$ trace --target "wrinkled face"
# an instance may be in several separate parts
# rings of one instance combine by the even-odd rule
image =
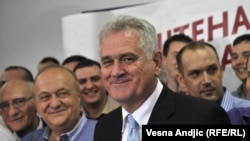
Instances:
[[[10,130],[14,131],[18,131],[26,129],[28,127],[32,127],[33,122],[36,117],[36,111],[34,101],[33,99],[29,99],[32,95],[32,91],[30,87],[26,82],[18,80],[10,80],[2,88],[0,102],[1,104],[6,102],[10,104],[7,111],[1,111],[1,116],[2,114],[3,119]],[[20,105],[25,98],[29,100],[26,101]],[[15,106],[16,105],[11,103],[20,103]]]
[[[247,77],[247,73],[245,72],[247,72],[246,65],[247,59],[250,54],[250,42],[244,41],[236,45],[232,48],[232,53],[231,57],[232,61],[232,64],[231,64],[234,71],[237,76],[241,81],[245,81]]]
[[[103,98],[104,100],[106,96],[106,91],[103,84],[101,77],[101,71],[99,67],[95,65],[94,65],[92,66],[91,66],[80,68],[75,71],[75,74],[77,78],[80,85],[81,95],[81,100],[82,104],[94,104],[102,102]]]
[[[178,53],[187,43],[176,41],[175,41],[171,43],[169,48],[169,52],[168,52],[167,56],[164,56],[164,63],[167,69],[167,74],[168,80],[170,79],[175,80],[176,78],[176,76],[178,72],[177,68],[176,57]]]
[[[46,70],[39,75],[36,80],[34,86],[34,94],[36,103],[36,107],[38,112],[50,128],[60,130],[70,131],[76,124],[78,122],[80,109],[80,102],[79,93],[77,90],[77,86],[73,77],[70,73],[65,70],[57,68],[52,68]]]
[[[102,77],[106,88],[111,96],[116,100],[122,104],[130,105],[130,106],[136,103],[142,103],[141,100],[145,100],[145,96],[146,97],[151,94],[156,84],[156,77],[159,76],[161,67],[156,62],[160,59],[148,59],[144,51],[140,47],[140,42],[137,32],[131,29],[129,30],[125,30],[115,33],[111,33],[105,37],[101,43],[101,53]]]
[[[183,67],[183,73],[179,79],[182,79],[178,82],[181,82],[188,90],[189,95],[195,96],[196,97],[200,97],[209,100],[216,101],[221,98],[222,98],[224,93],[223,88],[222,81],[223,71],[221,66],[220,66],[217,58],[216,55],[212,49],[208,47],[204,48],[206,49],[190,50],[186,50],[183,55],[182,57]]]

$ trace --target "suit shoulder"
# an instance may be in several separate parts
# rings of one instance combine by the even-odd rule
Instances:
[[[122,116],[121,107],[118,108],[112,111],[98,120],[97,124],[108,124],[113,123],[119,121],[116,119],[122,119]]]
[[[218,103],[204,99],[196,97],[188,96],[186,95],[176,94],[176,104],[179,105],[179,104],[183,106],[184,108],[184,106],[189,107],[189,109],[197,110],[197,111],[201,110],[212,109],[219,109],[224,110]]]
[[[46,127],[43,127],[43,128],[33,131],[24,136],[21,140],[22,141],[43,141],[43,137],[44,131]]]

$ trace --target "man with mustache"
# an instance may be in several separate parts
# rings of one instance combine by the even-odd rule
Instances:
[[[33,90],[36,107],[39,114],[48,126],[29,134],[22,139],[24,141],[60,141],[64,140],[79,141],[92,141],[93,139],[94,128],[97,120],[91,120],[86,118],[85,114],[80,115],[80,94],[79,85],[77,80],[72,71],[65,68],[57,65],[58,66],[51,66],[39,72],[35,79]]]
[[[41,129],[44,125],[42,121],[36,113],[35,103],[33,97],[32,88],[32,84],[33,83],[22,80],[8,80],[2,87],[0,91],[0,112],[3,119],[7,127],[12,131],[13,131],[16,137],[18,141],[28,133],[37,129]]]
[[[215,47],[208,43],[204,42],[192,42],[181,49],[177,56],[177,62],[179,73],[177,79],[180,85],[187,88],[189,95],[196,97],[198,97],[212,101],[213,101],[221,105],[226,112],[227,112],[235,108],[244,107],[250,107],[250,101],[249,101],[232,96],[229,90],[225,87],[223,87],[222,80],[224,71],[222,66],[219,62],[219,58]],[[234,119],[231,115],[230,119],[232,124]],[[243,115],[238,117],[243,118]]]

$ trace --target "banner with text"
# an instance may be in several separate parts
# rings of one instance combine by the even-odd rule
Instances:
[[[198,0],[162,0],[138,6],[103,11],[99,11],[66,16],[62,19],[63,41],[63,45],[66,57],[73,54],[81,54],[92,59],[99,61],[99,51],[97,41],[98,37],[98,33],[105,22],[116,15],[130,15],[145,19],[154,25],[158,34],[158,44],[159,50],[162,50],[162,45],[167,38],[175,34],[184,33],[193,38],[193,40],[201,40],[209,42],[215,46],[219,54],[220,59],[225,69],[223,81],[224,85],[228,87],[230,90],[234,90],[239,86],[240,82],[235,75],[231,67],[230,54],[233,40],[238,36],[246,33],[250,33],[250,4],[248,0],[235,1],[219,0],[202,1]]]

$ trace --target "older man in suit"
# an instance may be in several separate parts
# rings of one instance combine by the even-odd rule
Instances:
[[[230,124],[229,118],[224,110],[218,104],[201,99],[175,93],[159,81],[158,77],[161,73],[162,57],[162,53],[157,48],[157,37],[156,32],[153,26],[145,20],[136,18],[131,16],[117,16],[106,24],[101,31],[99,40],[100,46],[100,52],[102,71],[102,79],[107,90],[112,97],[121,104],[121,108],[119,108],[110,113],[98,121],[95,130],[94,141],[116,141],[120,140],[125,141],[130,137],[130,119],[134,119],[134,123],[137,123],[137,127],[139,135],[136,136],[137,140],[141,139],[142,125],[153,124],[175,125],[186,124]]]

